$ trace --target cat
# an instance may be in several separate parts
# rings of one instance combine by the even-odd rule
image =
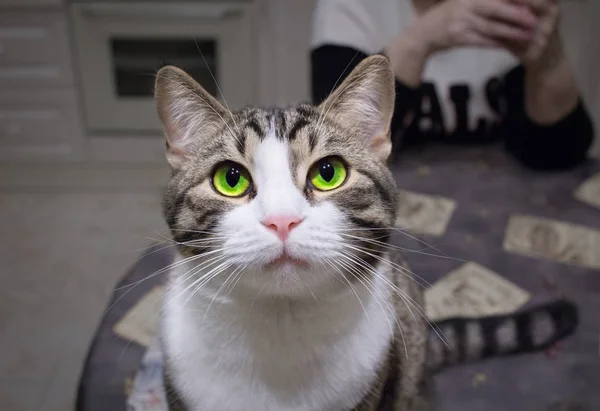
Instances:
[[[425,318],[420,287],[408,270],[397,248],[389,242],[397,205],[397,188],[386,162],[391,151],[390,124],[394,107],[394,77],[387,58],[378,54],[361,62],[337,89],[319,106],[303,105],[285,109],[246,108],[232,113],[184,72],[170,65],[159,70],[155,87],[156,103],[166,136],[166,155],[173,171],[164,196],[164,214],[179,251],[164,298],[160,330],[161,345],[165,361],[165,386],[171,410],[208,411],[313,411],[432,410],[431,377],[435,371],[452,364],[483,357],[544,349],[573,332],[578,321],[575,305],[559,300],[518,314],[477,319],[453,319],[431,326]],[[438,335],[447,338],[447,347]]]

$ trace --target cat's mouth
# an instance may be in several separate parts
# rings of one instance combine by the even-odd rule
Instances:
[[[307,268],[309,264],[307,261],[293,257],[286,252],[284,250],[280,255],[265,265],[270,268],[275,268],[282,267],[288,265]]]

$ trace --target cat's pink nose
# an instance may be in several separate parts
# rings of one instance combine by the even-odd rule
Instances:
[[[281,240],[284,241],[288,238],[290,231],[296,227],[301,223],[302,219],[296,216],[288,216],[272,215],[265,218],[262,223],[267,229],[271,230],[276,233]]]

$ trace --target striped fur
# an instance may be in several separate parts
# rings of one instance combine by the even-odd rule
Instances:
[[[304,105],[282,109],[245,108],[231,113],[182,71],[169,67],[158,72],[155,97],[167,140],[167,158],[173,169],[164,197],[164,215],[179,252],[164,301],[161,336],[166,361],[165,390],[173,411],[242,410],[279,411],[368,410],[423,411],[432,409],[430,390],[432,372],[463,361],[541,349],[573,332],[577,317],[571,304],[559,302],[517,315],[474,320],[456,319],[439,323],[452,351],[433,339],[424,316],[421,291],[398,253],[388,243],[395,216],[397,193],[393,178],[385,163],[390,151],[389,125],[394,107],[394,78],[386,58],[378,56],[363,61],[320,107]],[[342,186],[330,191],[319,191],[307,181],[310,167],[330,155],[342,159],[349,173]],[[246,169],[252,182],[245,195],[229,198],[218,193],[211,178],[217,167],[231,161]],[[298,215],[298,225],[285,241],[275,237],[264,222],[269,215]],[[273,265],[282,254],[293,260]]]
[[[463,318],[447,319],[436,324],[439,330],[446,336],[448,347],[435,335],[431,334],[428,368],[434,372],[449,366],[490,357],[519,354],[544,350],[550,347],[558,341],[571,335],[579,323],[576,306],[566,301],[558,300],[514,314],[494,316],[474,319]]]

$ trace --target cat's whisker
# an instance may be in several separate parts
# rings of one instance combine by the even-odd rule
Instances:
[[[244,267],[243,265],[237,276],[237,279],[234,279],[235,282],[232,285],[230,289],[227,293],[225,297],[227,299],[237,285],[241,279],[244,273],[244,271],[247,267],[249,265],[245,264]]]
[[[194,37],[194,41],[197,49],[202,58],[209,73],[211,77],[214,82],[217,89],[222,98],[225,105],[230,115],[235,127],[238,128],[238,127],[232,112],[226,101],[225,97],[212,71],[206,60],[204,55],[201,50],[196,39]]]
[[[137,282],[128,290],[123,293],[111,306],[107,308],[106,312],[109,312],[119,301],[121,299],[127,294],[134,288],[142,282],[152,277],[165,271],[185,263],[195,260],[195,257],[202,257],[200,256],[193,256],[174,263],[156,272]],[[131,339],[126,346],[121,354],[122,355],[132,342]],[[195,266],[191,271],[197,268],[199,266]],[[185,277],[186,273],[181,277]],[[162,308],[161,311],[162,313]]]
[[[168,287],[167,292],[170,291],[180,284],[184,283],[195,276],[199,272],[208,268],[216,264],[225,259],[225,257],[219,254],[199,263],[193,267],[185,273],[181,274],[177,279],[173,281],[169,288]]]
[[[391,335],[394,336],[394,333],[392,325],[385,310],[381,304],[380,299],[375,295],[373,290],[376,290],[377,288],[373,282],[369,279],[359,270],[355,267],[350,264],[337,260],[341,265],[360,282],[371,295],[382,311],[390,330]],[[384,303],[390,312],[394,313],[394,309],[390,307],[389,303],[386,298],[383,298]],[[401,329],[398,319],[396,315],[393,315],[399,328]],[[373,291],[368,286],[363,280],[371,284]]]
[[[208,238],[200,238],[184,241],[182,241],[172,240],[177,244],[185,245],[190,244],[212,243],[221,241],[222,242],[228,238],[224,237],[210,237]]]
[[[364,242],[373,244],[391,250],[398,250],[398,251],[414,253],[434,257],[464,262],[465,260],[444,255],[439,255],[425,252],[422,250],[433,247],[428,246],[421,250],[416,250],[403,247],[397,246],[378,240],[376,240],[365,237],[350,235],[352,234],[338,233],[343,236],[356,239]]]
[[[267,286],[268,284],[269,283],[265,282],[259,291],[258,291],[249,307],[249,312],[251,312],[254,305],[259,297],[260,297]]]
[[[187,262],[193,261],[195,259],[201,256],[192,256],[185,259],[175,263],[173,263],[159,270],[158,270],[142,279],[128,285],[120,287],[114,290],[117,291],[130,287],[122,294],[105,310],[103,315],[106,315],[113,308],[131,291],[138,285],[143,282],[147,280],[163,273],[171,269]]]
[[[187,272],[182,275],[179,275],[177,279],[172,282],[171,288],[173,288],[193,277],[200,272],[227,258],[221,253],[227,249],[225,247],[221,250],[215,250],[208,252],[202,254],[202,257],[210,257],[191,268]]]
[[[206,265],[206,266],[201,268],[195,267],[188,273],[185,279],[178,283],[186,287],[184,291],[177,294],[174,299],[178,298],[178,297],[189,289],[195,287],[200,283],[201,283],[213,273],[213,270],[218,269],[225,259],[224,258],[220,258],[211,264]],[[210,267],[215,265],[219,265],[217,267],[213,267],[212,269],[196,278],[196,275],[204,269],[208,269]],[[174,283],[170,288],[165,294],[169,294],[176,288]],[[192,283],[187,285],[184,284],[188,281],[192,281]]]
[[[436,247],[427,243],[427,242],[417,237],[412,235],[405,230],[410,228],[390,227],[374,227],[372,228],[352,228],[339,231],[351,231],[355,230],[360,231],[373,231],[388,230],[396,232],[401,234],[405,236],[438,252],[443,255],[447,255]]]
[[[320,304],[316,296],[311,288],[302,278],[302,276],[298,276],[300,280],[309,291],[315,301],[315,302],[319,307],[320,305]]]
[[[194,287],[194,284],[198,283],[189,294],[186,299],[182,305],[185,307],[190,300],[194,297],[196,293],[200,292],[202,288],[208,284],[212,280],[223,273],[231,267],[231,264],[225,261],[215,268],[208,274],[201,279],[196,281],[191,287]]]
[[[241,273],[241,266],[239,266],[234,269],[232,273],[229,274],[221,286],[213,296],[211,301],[208,306],[203,317],[204,318],[206,318],[211,308],[218,296],[221,291],[232,278],[236,279],[235,278],[236,275],[239,269]],[[193,292],[190,297],[193,296]],[[232,280],[232,282],[235,281],[235,280]]]
[[[144,237],[147,239],[152,241],[154,243],[150,246],[153,248],[150,252],[147,245],[143,248],[132,250],[131,253],[142,253],[134,260],[133,264],[139,262],[140,260],[157,252],[176,246],[171,239],[167,240],[159,241],[156,239],[148,237]],[[159,247],[159,246],[166,243],[171,243],[166,245]]]
[[[367,255],[385,264],[394,269],[395,269],[420,286],[424,288],[424,285],[420,282],[416,280],[422,281],[426,285],[431,286],[431,284],[426,280],[405,267],[381,257],[369,251],[374,251],[363,247],[346,244],[342,244],[342,246]]]
[[[211,236],[212,237],[218,237],[216,236],[215,235],[215,231],[213,230],[206,230],[190,229],[186,229],[172,228],[171,231],[180,232],[188,232],[193,233],[206,234]]]
[[[343,71],[341,72],[333,86],[330,91],[330,94],[334,91],[340,81],[348,69],[359,53],[358,50],[347,64]],[[321,112],[318,119],[317,120],[317,125],[319,125],[324,114],[324,110],[321,110]],[[318,126],[317,129],[317,136],[320,131],[320,126]]]
[[[177,300],[181,296],[188,292],[188,290],[192,289],[192,292],[187,296],[185,301],[183,305],[185,306],[194,294],[200,290],[200,288],[214,278],[228,267],[227,263],[225,256],[213,263],[218,265],[206,273],[203,273],[200,278],[196,279],[189,285],[172,297],[172,300]],[[196,273],[200,271],[201,270],[197,270]]]
[[[405,295],[406,293],[398,287],[388,278],[386,276],[379,273],[376,268],[369,264],[368,262],[356,255],[342,251],[340,254],[349,260],[353,263],[358,265],[372,274],[383,280],[386,285],[392,288],[393,291],[401,297]],[[411,310],[411,314],[416,322],[414,315]],[[414,303],[418,306],[418,304]]]
[[[381,277],[394,291],[403,301],[409,310],[415,321],[417,321],[409,306],[411,306],[416,309],[419,314],[428,324],[434,331],[443,343],[450,349],[450,346],[447,341],[447,340],[442,331],[436,323],[431,321],[424,310],[414,299],[384,276],[377,272],[375,268],[370,265],[367,261],[354,254],[342,252],[348,257],[352,259],[355,263],[359,264],[373,274],[373,275]]]
[[[338,261],[346,267],[355,274],[360,276],[375,288],[375,284],[373,280],[369,278],[366,274],[371,271],[375,271],[375,269],[370,266],[366,266],[359,264],[353,259],[351,254],[342,252],[337,256],[344,259],[344,261]],[[366,270],[367,272],[361,271],[360,267]],[[382,279],[387,280],[385,277]]]
[[[116,291],[131,287],[132,288],[149,279],[183,265],[195,260],[215,254],[223,251],[225,248],[209,251],[202,254],[194,255],[185,258],[181,260],[176,261],[156,271],[142,279],[137,281],[120,287],[115,289]]]
[[[347,90],[352,88],[356,83],[360,82],[363,78],[367,76],[367,73],[363,73],[363,74],[356,76],[356,78],[351,81],[341,90],[338,93],[333,100],[333,101],[327,104],[326,111],[319,118],[320,121],[317,124],[317,135],[320,135],[321,130],[324,120],[331,109],[335,104],[335,103]]]
[[[401,251],[407,253],[411,253],[424,255],[429,257],[433,257],[440,258],[446,260],[458,261],[462,263],[466,261],[461,258],[451,257],[445,255],[441,255],[429,253],[418,250],[413,250],[385,243],[385,242],[357,236],[353,236],[348,234],[341,234],[341,235],[356,239],[363,242],[375,245],[375,246],[383,248],[387,250],[396,250]]]
[[[370,324],[371,320],[367,310],[362,301],[356,290],[356,289],[344,274],[339,267],[336,266],[334,262],[327,260],[324,261],[331,266],[335,273],[338,273],[341,278],[344,279],[349,286],[351,290],[356,297],[363,310],[365,317]]]

